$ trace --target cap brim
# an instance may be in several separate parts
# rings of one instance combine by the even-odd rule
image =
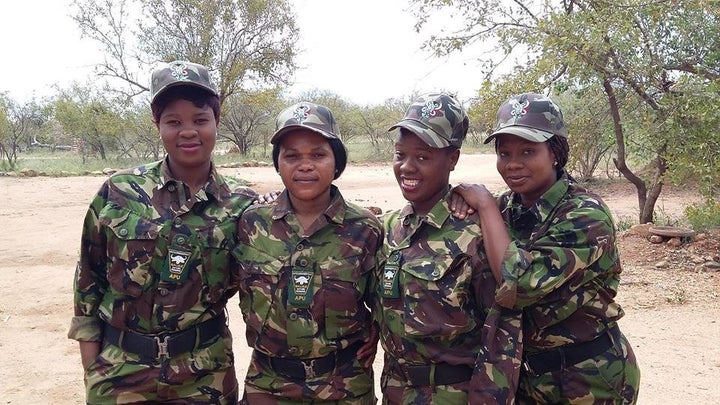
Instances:
[[[161,95],[169,89],[176,87],[182,86],[193,87],[199,88],[204,90],[215,96],[220,96],[215,89],[190,81],[176,81],[169,84],[158,90],[151,100],[151,104]]]
[[[523,126],[514,125],[502,128],[494,132],[484,140],[483,144],[488,144],[499,136],[499,135],[506,134],[514,135],[529,141],[539,143],[546,141],[555,135],[549,132]]]
[[[296,124],[291,124],[280,129],[274,133],[270,140],[270,144],[275,144],[281,137],[290,132],[295,130],[302,129],[307,129],[314,132],[319,134],[328,139],[340,139],[335,135],[330,133],[314,127],[308,125]]]
[[[425,143],[434,148],[444,148],[451,145],[447,140],[439,135],[431,128],[420,121],[411,119],[405,119],[390,127],[387,131],[391,131],[398,128],[404,128],[417,136]]]

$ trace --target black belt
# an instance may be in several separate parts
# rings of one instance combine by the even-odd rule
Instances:
[[[125,351],[139,355],[142,359],[157,359],[173,357],[183,353],[190,352],[203,345],[209,341],[220,336],[222,329],[225,325],[225,316],[221,315],[190,328],[182,331],[156,334],[142,334],[121,330],[105,322],[103,338],[104,342],[117,346]]]
[[[265,366],[279,374],[297,380],[303,380],[312,379],[318,376],[326,374],[334,370],[337,365],[342,365],[353,361],[362,342],[358,342],[344,349],[339,350],[332,354],[323,357],[310,359],[288,358],[270,356],[257,350],[253,350],[253,357]]]
[[[468,365],[453,365],[446,363],[437,363],[429,365],[412,365],[400,366],[407,374],[408,380],[411,386],[421,386],[448,385],[468,381],[472,378],[473,368]]]
[[[544,374],[549,372],[562,370],[567,367],[595,357],[605,352],[613,346],[613,342],[610,335],[619,333],[619,331],[616,325],[593,340],[586,342],[565,345],[552,349],[535,353],[529,353],[524,356],[523,367],[530,375],[536,376]]]

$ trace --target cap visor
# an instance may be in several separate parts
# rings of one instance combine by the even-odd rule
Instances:
[[[319,134],[328,139],[340,139],[335,135],[330,133],[314,127],[306,125],[298,124],[292,124],[279,129],[271,138],[269,143],[273,144],[277,143],[281,137],[290,132],[300,129],[306,129],[314,132]]]
[[[450,146],[450,143],[444,138],[439,135],[431,128],[420,121],[415,120],[405,119],[389,128],[388,131],[391,131],[397,128],[403,128],[417,136],[425,143],[434,148],[444,148]]]
[[[522,126],[516,126],[511,126],[505,127],[494,132],[484,140],[483,144],[487,144],[494,140],[498,135],[507,134],[514,135],[529,141],[539,143],[544,142],[554,136],[554,134],[544,131]]]
[[[198,88],[206,91],[215,96],[220,96],[215,89],[190,81],[176,81],[171,83],[170,83],[165,86],[156,92],[155,96],[151,100],[151,104],[161,95],[168,90],[175,87],[185,86]]]

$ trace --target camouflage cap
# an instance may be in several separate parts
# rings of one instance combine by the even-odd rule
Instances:
[[[305,128],[315,132],[329,139],[336,139],[341,140],[338,126],[330,109],[322,105],[304,101],[295,104],[282,111],[276,118],[276,131],[269,142],[274,145],[281,137],[287,133],[300,128]]]
[[[534,93],[525,93],[511,97],[502,104],[498,110],[495,131],[483,142],[487,144],[501,134],[512,134],[533,142],[544,142],[554,136],[567,137],[567,132],[562,113],[558,107],[549,97]]]
[[[397,128],[404,128],[416,135],[431,147],[438,148],[444,148],[450,146],[460,147],[467,134],[469,124],[469,120],[464,108],[456,99],[446,94],[438,93],[429,93],[421,96],[413,101],[402,120],[387,130],[391,131]]]
[[[208,69],[202,65],[190,62],[178,60],[160,65],[152,72],[150,90],[152,104],[158,96],[171,87],[182,86],[194,86],[205,90],[214,95],[219,96],[217,90],[210,77]]]

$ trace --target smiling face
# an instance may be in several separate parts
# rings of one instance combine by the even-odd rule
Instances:
[[[164,147],[168,155],[171,171],[182,181],[185,174],[192,171],[209,169],[212,152],[216,143],[217,123],[213,110],[210,106],[198,107],[192,102],[184,99],[178,99],[169,103],[161,113],[158,120],[157,125]]]
[[[497,137],[496,144],[496,153],[497,157],[496,166],[498,171],[509,188],[514,192],[520,195],[523,205],[528,206],[536,202],[557,180],[557,172],[554,166],[555,157],[546,142],[532,142],[511,134],[502,134]]]
[[[330,188],[335,172],[335,158],[331,147],[327,139],[321,135],[309,129],[301,128],[286,134],[280,139],[278,161],[278,171],[289,194],[291,201],[296,208],[300,204],[316,204],[326,208],[330,201]]]
[[[432,148],[411,132],[403,128],[396,139],[393,160],[393,169],[398,183],[405,199],[412,203],[415,212],[419,215],[425,215],[446,194],[449,184],[449,174],[455,167],[459,158],[459,148]]]

